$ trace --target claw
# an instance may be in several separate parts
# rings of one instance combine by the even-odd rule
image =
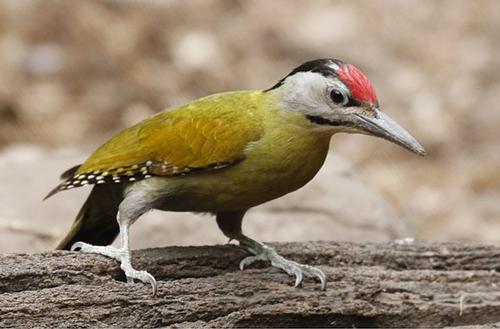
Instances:
[[[146,271],[138,271],[132,268],[131,264],[127,261],[123,261],[121,265],[122,270],[124,271],[127,279],[128,284],[129,283],[134,283],[134,279],[138,280],[146,284],[150,284],[152,288],[153,293],[153,297],[157,292],[157,283],[155,279],[151,274]]]
[[[148,276],[149,283],[151,284],[153,297],[156,296],[158,289],[157,283],[154,277],[150,274],[146,272],[146,273]]]
[[[70,251],[74,251],[79,248],[80,249],[81,249],[86,245],[88,244],[81,242],[76,242],[70,247]]]
[[[71,246],[70,250],[75,251],[73,250],[80,249],[81,252],[88,253],[95,253],[110,257],[115,259],[119,261],[121,269],[125,272],[126,277],[128,283],[133,283],[135,278],[136,279],[146,284],[150,284],[152,288],[153,296],[157,295],[158,288],[157,283],[155,279],[152,275],[145,271],[138,271],[133,268],[130,262],[130,256],[125,249],[118,249],[114,247],[110,246],[96,246],[92,245],[82,242],[76,242]]]
[[[247,266],[258,260],[264,260],[271,261],[272,266],[276,267],[281,269],[290,275],[295,275],[295,282],[294,286],[298,287],[302,284],[304,276],[311,277],[317,277],[320,281],[322,290],[326,289],[326,275],[319,269],[312,266],[301,264],[287,259],[277,254],[275,250],[265,245],[259,245],[262,247],[260,252],[252,256],[249,256],[243,259],[239,265],[241,271]]]
[[[239,267],[242,272],[246,266],[250,265],[260,259],[256,256],[249,256],[240,261]]]
[[[248,258],[252,257],[250,256],[248,257],[247,257],[240,261],[239,266],[240,271],[243,271],[245,267],[246,266],[252,263],[248,261]]]
[[[128,283],[134,283],[134,279],[136,279],[146,284],[150,283],[152,290],[153,288],[153,297],[155,296],[158,291],[158,284],[156,283],[156,279],[152,275],[145,271],[137,271],[137,273],[133,276],[131,276],[135,274],[129,273],[128,275],[126,274]]]
[[[295,274],[296,278],[294,287],[300,287],[298,286],[302,283],[303,277],[302,271],[298,270],[294,272],[296,273]]]
[[[326,284],[327,280],[326,279],[326,275],[320,270],[316,268],[312,267],[311,268],[311,269],[314,273],[319,279],[321,283],[321,290],[325,290],[326,288]]]
[[[134,283],[134,279],[138,280],[146,284],[150,284],[152,288],[153,295],[154,297],[157,293],[158,289],[157,283],[154,277],[149,273],[145,271],[138,271],[131,269],[126,269],[128,270],[124,270],[127,279],[127,283]]]

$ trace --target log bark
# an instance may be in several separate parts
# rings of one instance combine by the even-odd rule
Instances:
[[[500,327],[500,247],[480,245],[420,242],[408,244],[392,243],[309,242],[272,244],[283,256],[322,268],[330,280],[325,291],[320,290],[319,283],[307,278],[302,287],[293,288],[293,278],[263,262],[258,263],[243,271],[239,271],[238,262],[247,254],[234,245],[198,247],[172,247],[133,251],[133,265],[139,269],[146,269],[158,279],[159,291],[157,297],[152,297],[150,287],[141,283],[127,284],[116,261],[97,255],[58,251],[35,254],[13,254],[0,256],[0,327],[75,327],[367,327],[446,327],[483,328]]]

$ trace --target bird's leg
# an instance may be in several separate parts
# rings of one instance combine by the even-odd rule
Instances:
[[[120,261],[122,270],[124,271],[127,278],[127,282],[133,283],[134,278],[145,283],[150,283],[153,290],[153,295],[155,295],[157,291],[157,285],[156,281],[152,275],[145,271],[139,271],[133,268],[131,264],[131,259],[129,243],[129,228],[132,222],[128,216],[120,216],[120,210],[117,214],[117,220],[119,224],[121,243],[121,248],[116,248],[112,246],[97,246],[81,242],[77,242],[72,245],[71,250],[80,249],[81,252],[91,253],[95,253],[110,257]]]
[[[274,249],[262,243],[252,239],[243,234],[241,230],[241,224],[245,211],[239,212],[223,212],[217,213],[216,221],[219,227],[228,238],[237,240],[242,248],[254,255],[244,258],[240,263],[240,270],[242,270],[247,266],[258,260],[270,261],[272,266],[282,269],[290,275],[295,275],[295,287],[300,285],[304,276],[309,277],[316,277],[320,280],[322,289],[326,288],[326,275],[319,269],[315,267],[298,263],[280,256]]]
[[[130,224],[126,223],[121,236],[122,253],[121,264],[121,268],[125,273],[128,282],[133,283],[134,279],[140,280],[145,283],[150,283],[152,287],[153,291],[153,295],[155,295],[157,291],[157,284],[155,279],[152,275],[145,271],[140,271],[136,270],[132,267],[131,262],[129,242],[129,228]],[[122,231],[121,226],[119,231]]]

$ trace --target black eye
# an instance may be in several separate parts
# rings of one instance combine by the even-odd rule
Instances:
[[[348,98],[344,93],[337,89],[333,89],[330,93],[330,97],[334,104],[341,105],[346,105],[348,102]]]

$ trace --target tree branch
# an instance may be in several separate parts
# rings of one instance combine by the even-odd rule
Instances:
[[[274,244],[279,254],[297,261],[321,267],[330,279],[326,291],[320,291],[319,283],[306,279],[302,288],[292,288],[293,278],[265,263],[259,263],[242,272],[238,270],[238,262],[246,254],[236,246],[181,247],[141,250],[133,252],[133,262],[136,268],[148,270],[159,282],[158,296],[152,298],[150,287],[141,283],[127,284],[117,262],[103,256],[61,251],[29,255],[15,254],[0,256],[0,327],[39,327],[68,326],[93,327],[149,327],[172,326],[207,327],[281,327],[285,326],[320,327],[432,327],[476,325],[472,328],[500,326],[500,248],[492,246],[418,242],[410,245],[393,243],[308,242],[300,243]]]

